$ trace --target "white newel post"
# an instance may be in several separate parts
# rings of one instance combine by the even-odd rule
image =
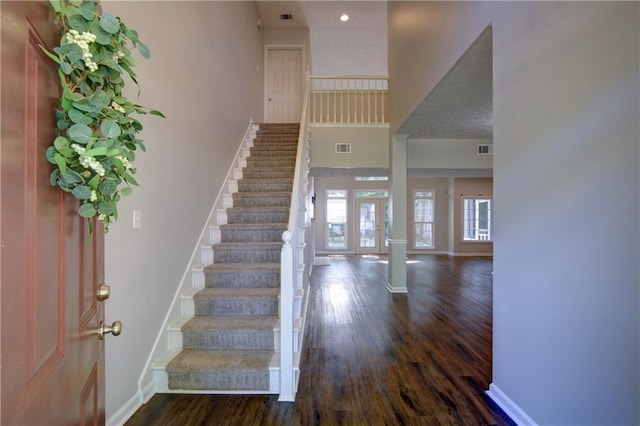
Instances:
[[[292,243],[293,237],[292,232],[284,231],[282,238],[284,242],[281,252],[281,284],[280,307],[280,388],[279,401],[295,401],[293,362],[293,299],[294,295],[293,288],[294,268],[293,247]]]

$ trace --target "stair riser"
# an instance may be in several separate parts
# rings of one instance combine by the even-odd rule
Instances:
[[[288,223],[288,212],[235,212],[230,209],[227,212],[228,224],[239,224],[246,223],[244,224],[269,223]]]
[[[281,252],[281,248],[273,249],[218,249],[214,248],[214,263],[280,263]]]
[[[263,182],[246,182],[241,179],[238,183],[238,190],[240,193],[245,192],[291,192],[292,188],[292,182],[269,182],[268,180]]]
[[[295,168],[295,158],[287,159],[272,159],[272,157],[248,157],[246,161],[248,167],[268,168]]]
[[[252,168],[251,167],[243,169],[243,177],[249,179],[257,179],[280,178],[293,178],[294,172],[294,168],[292,167],[283,168],[275,169],[266,169]]]
[[[233,350],[274,350],[274,339],[273,330],[218,330],[212,329],[205,331],[193,331],[183,329],[183,345],[184,349]]]
[[[212,288],[276,288],[280,286],[280,270],[260,271],[248,270],[215,271],[205,272],[205,287]]]
[[[250,152],[250,156],[255,158],[258,157],[295,157],[297,153],[296,149],[279,148],[257,149],[251,148]]]
[[[278,229],[274,230],[221,230],[221,241],[224,242],[282,242],[282,235],[285,229],[281,230]]]
[[[236,207],[289,207],[291,203],[291,196],[246,196],[240,193],[235,193],[233,196],[233,205]]]
[[[292,150],[297,151],[298,141],[296,140],[282,140],[254,139],[252,149],[257,150],[261,150],[265,149],[270,150],[276,150],[280,149],[287,150]]]
[[[224,391],[263,390],[266,392],[269,390],[269,371],[254,371],[240,372],[235,372],[233,380],[230,379],[228,374],[213,372],[202,373],[198,372],[168,373],[168,377],[169,389],[209,390],[214,389]]]
[[[278,316],[278,299],[274,297],[269,299],[243,298],[227,298],[195,300],[195,311],[196,315],[207,316]]]

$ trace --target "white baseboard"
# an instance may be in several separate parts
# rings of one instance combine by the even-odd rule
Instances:
[[[489,389],[486,393],[515,423],[521,426],[537,426],[537,423],[532,419],[512,400],[494,384],[490,383]]]
[[[106,421],[106,426],[123,426],[128,419],[143,405],[143,401],[138,393],[136,393],[124,404],[108,419]]]

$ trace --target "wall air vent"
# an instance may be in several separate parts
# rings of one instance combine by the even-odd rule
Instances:
[[[283,20],[293,20],[293,18],[292,14],[280,14],[280,19]]]
[[[351,144],[349,143],[339,143],[337,144],[336,145],[336,153],[347,154],[351,153]]]
[[[479,144],[477,147],[477,154],[480,155],[492,155],[493,153],[493,148],[491,144]]]

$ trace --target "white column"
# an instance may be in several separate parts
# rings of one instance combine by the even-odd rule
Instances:
[[[390,148],[390,208],[391,238],[389,242],[388,290],[393,293],[407,293],[406,278],[407,227],[407,147],[408,135],[395,135],[391,137]]]

